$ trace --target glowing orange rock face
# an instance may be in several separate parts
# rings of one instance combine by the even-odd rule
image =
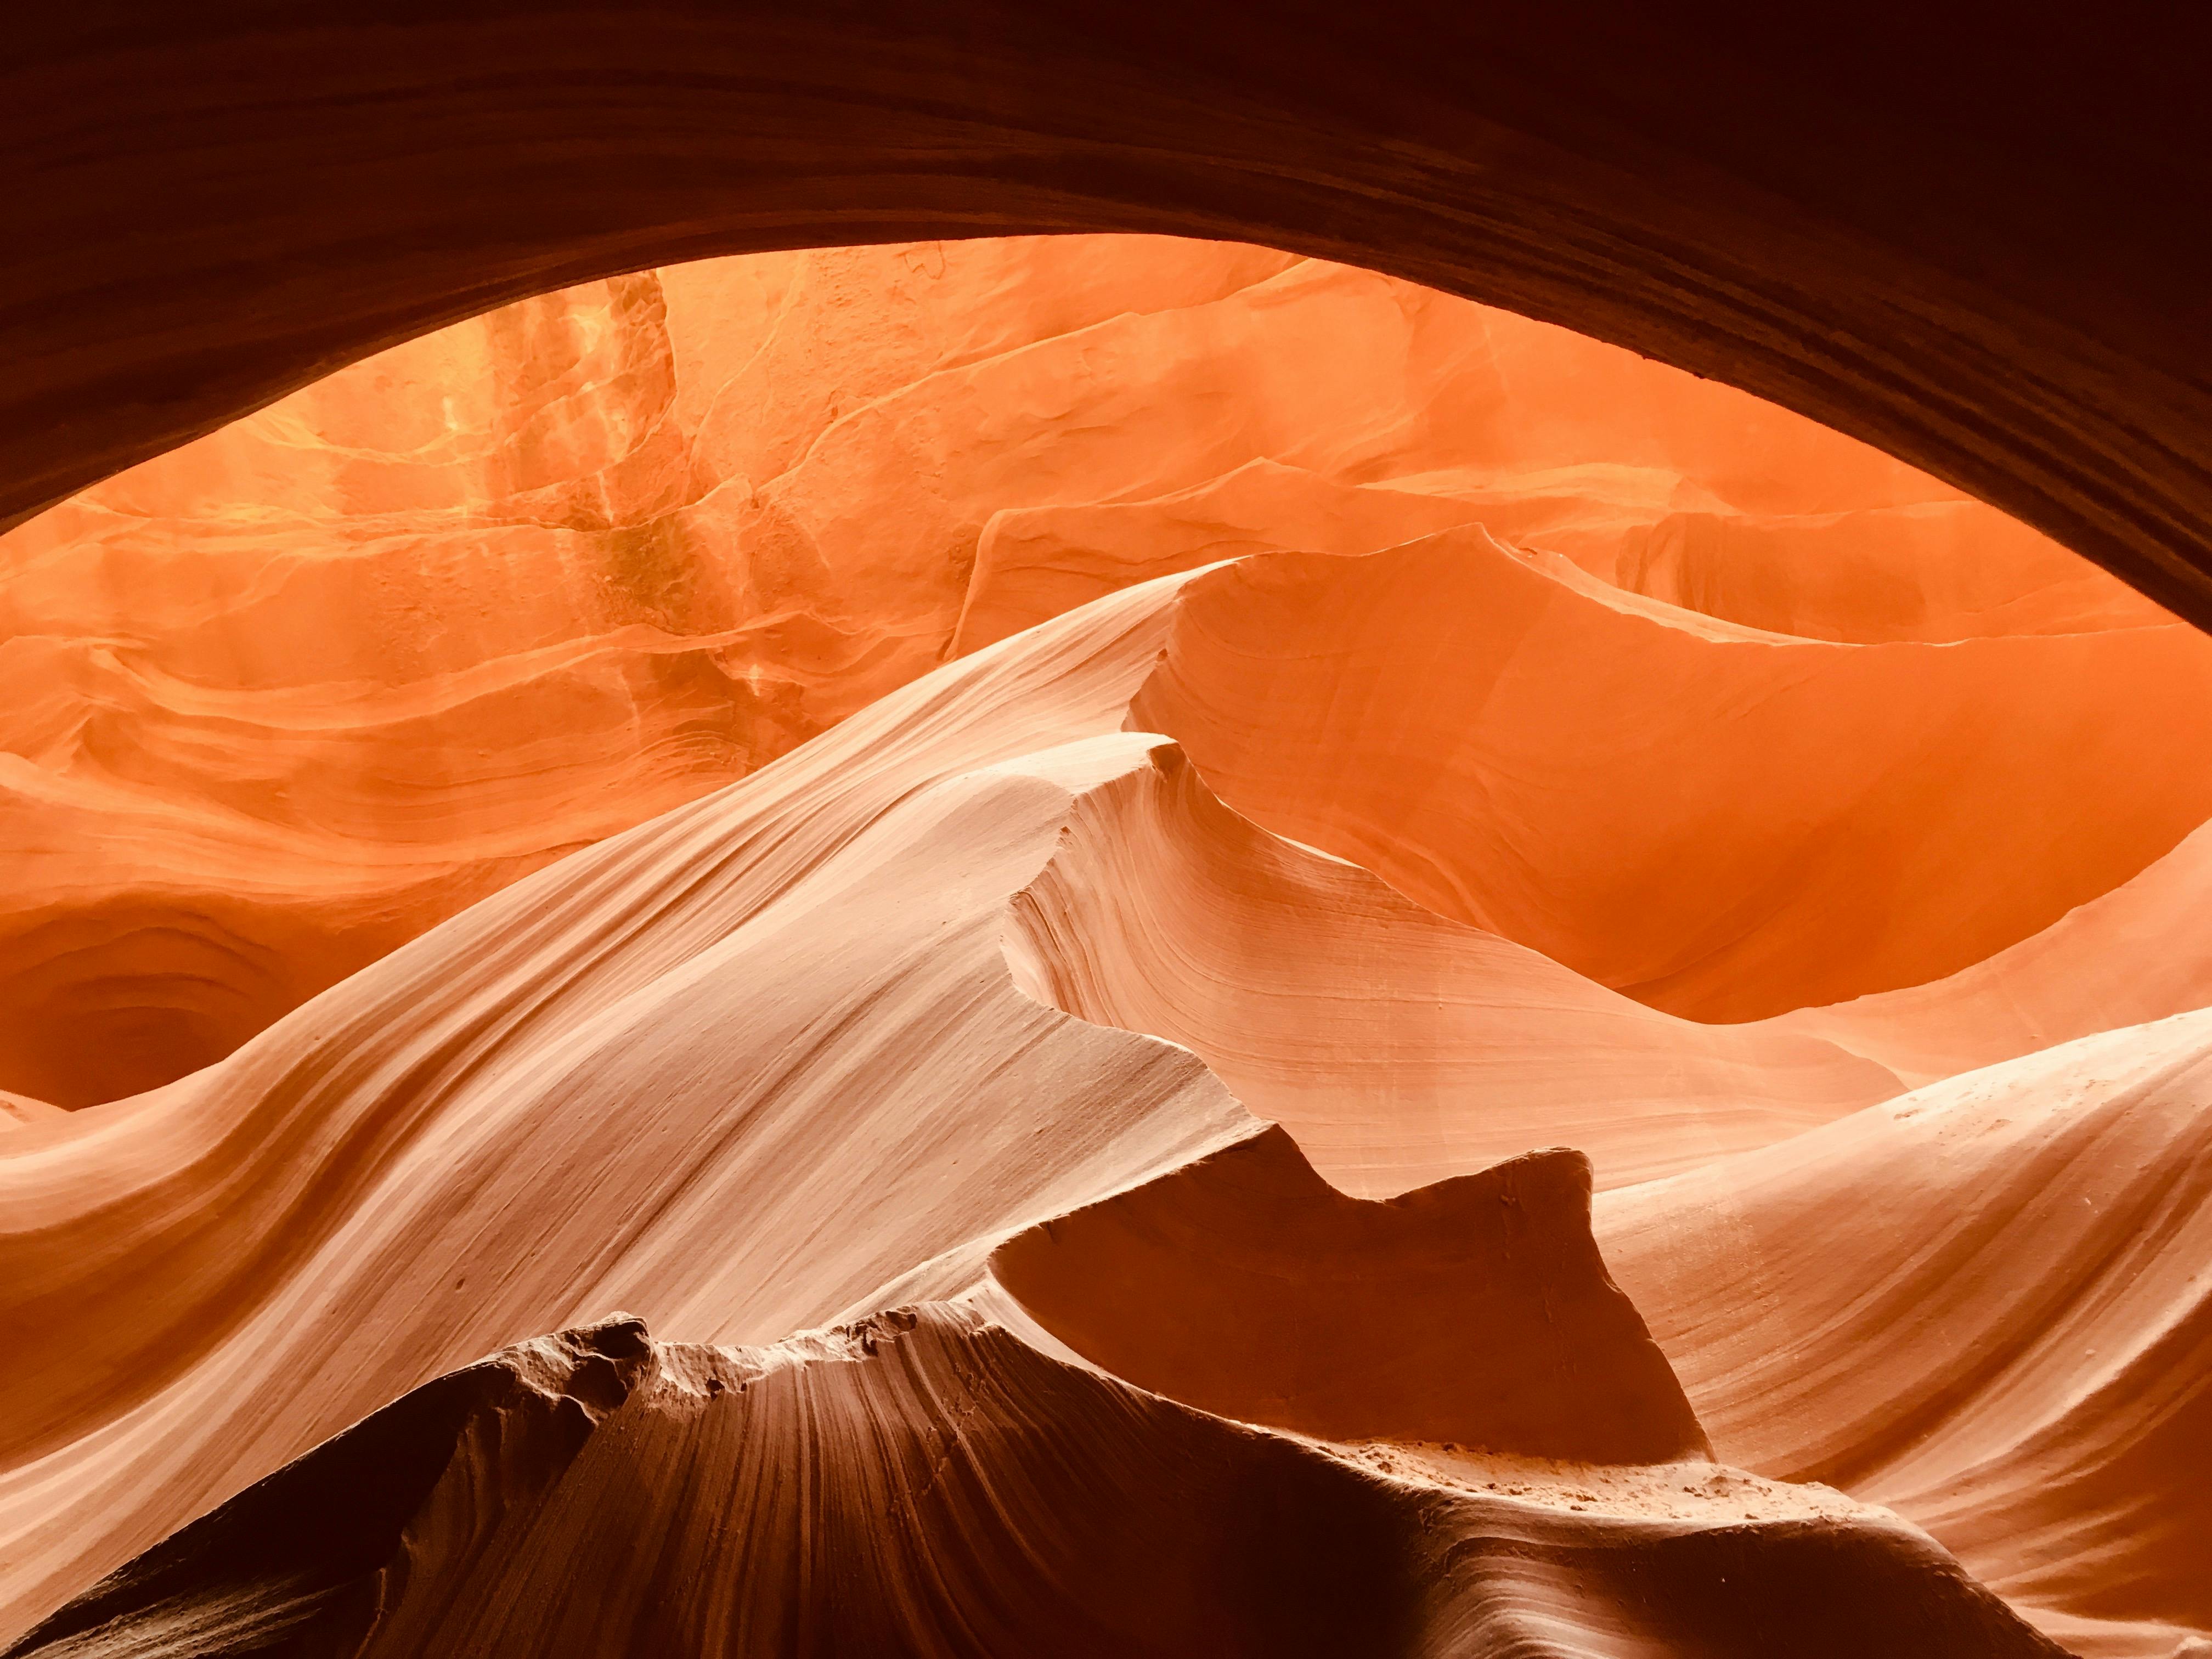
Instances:
[[[1163,668],[1133,710],[1139,726],[1176,734],[1223,799],[1274,830],[1362,864],[1427,907],[1516,939],[1653,1006],[1696,1019],[1744,1021],[1938,979],[2023,939],[2142,870],[2212,813],[2212,771],[2191,763],[2212,745],[2212,641],[2183,624],[2057,635],[1854,647],[1753,631],[1622,594],[1559,558],[1521,554],[1476,530],[1449,532],[1358,562],[1288,555],[1215,572],[1194,586]]]
[[[0,604],[0,744],[15,757],[0,801],[1,974],[0,1085],[76,1105],[134,1091],[212,1060],[304,998],[531,868],[739,776],[939,661],[962,603],[973,540],[998,505],[1088,494],[1102,478],[1170,488],[1255,453],[1237,407],[1215,411],[1211,434],[1159,427],[1219,365],[1222,334],[1252,328],[1247,290],[1295,263],[1278,253],[1146,241],[841,252],[721,262],[592,285],[494,313],[351,368],[228,429],[114,480],[8,537]],[[1387,378],[1377,422],[1418,422]],[[1096,441],[1049,465],[1060,435],[1090,426]],[[1069,408],[1039,407],[1072,373]]]
[[[1188,1048],[1062,1012],[1036,994],[1037,924],[1091,847],[1150,857],[1139,831],[1190,842],[1180,866],[1270,856],[1227,833],[1164,738],[1125,729],[1199,576],[1114,593],[896,691],[762,773],[525,878],[349,978],[225,1060],[163,1090],[18,1128],[0,1141],[0,1279],[23,1317],[0,1387],[0,1459],[39,1478],[0,1485],[0,1618],[36,1651],[129,1652],[179,1595],[227,1624],[264,1619],[273,1577],[310,1652],[359,1650],[364,1606],[386,1607],[416,1649],[442,1631],[474,1652],[542,1650],[553,1610],[621,1649],[649,1605],[654,1628],[956,1632],[998,1607],[1009,1654],[1127,1615],[1095,1523],[1102,1506],[1140,1583],[1190,1582],[1137,1626],[1158,1647],[1255,1627],[1241,1587],[1314,1559],[1291,1540],[1329,1538],[1336,1601],[1377,1585],[1401,1634],[1528,1626],[1752,1657],[1810,1614],[1832,1620],[1833,1651],[2037,1656],[2055,1651],[1911,1524],[1847,1497],[1711,1466],[1671,1360],[1597,1261],[1578,1157],[1552,1152],[1380,1205],[1337,1196]],[[1239,1566],[1165,1521],[1274,1484],[1288,1531]],[[881,1561],[887,1574],[827,1603],[790,1590],[744,1541]],[[550,1329],[607,1303],[713,1346],[656,1349],[627,1321],[470,1363],[509,1328]],[[1469,997],[1485,973],[1539,1015],[1522,951],[1441,920]],[[1406,903],[1355,884],[1311,918],[1358,952]],[[307,1525],[365,1461],[384,1496],[333,1529]],[[1359,1446],[1280,1438],[1251,1420],[1394,1437]],[[1558,1053],[1521,1060],[1575,1068],[1588,1006],[1567,1006]],[[1797,1037],[1736,1058],[1750,1075],[1821,1046]],[[1486,1029],[1443,1021],[1427,1042],[1480,1050]],[[1667,1018],[1640,1010],[1643,1051],[1664,1066]],[[1277,1057],[1297,1018],[1254,1000]],[[678,1552],[619,1550],[607,1516]],[[1511,1133],[1540,1134],[1544,1091],[1532,1086]],[[1042,1231],[1077,1259],[1024,1262]],[[1267,885],[1228,878],[1217,902],[1249,902]],[[1127,1297],[1131,1258],[1160,1282]]]

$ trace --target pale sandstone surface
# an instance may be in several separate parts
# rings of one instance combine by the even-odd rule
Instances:
[[[1801,1136],[1661,1182],[1598,1196],[1597,1230],[1609,1265],[1675,1364],[1721,1458],[1780,1479],[1823,1480],[1896,1509],[1943,1538],[1981,1578],[2024,1606],[2111,1626],[2097,1650],[2166,1653],[2186,1630],[2212,1631],[2212,1588],[2201,1571],[2212,1466],[2212,1012],[2095,1036],[1936,1085]]]
[[[1073,1018],[1040,1000],[1012,944],[1024,895],[1116,799],[1193,776],[1161,737],[1125,731],[1130,702],[1160,657],[1186,576],[1121,592],[933,673],[740,783],[526,878],[311,1001],[216,1066],[163,1090],[17,1131],[0,1156],[1,1259],[22,1337],[1,1388],[7,1434],[0,1516],[18,1622],[325,1435],[517,1328],[552,1328],[611,1300],[703,1340],[763,1340],[857,1310],[975,1288],[988,1253],[1006,1237],[1262,1130],[1188,1048]],[[1448,1279],[1407,1279],[1394,1268],[1360,1275],[1365,1307],[1495,1346],[1496,1322],[1455,1302]],[[1632,1383],[1571,1344],[1543,1365],[1515,1343],[1494,1347],[1512,1388],[1544,1387],[1547,1364],[1583,1389],[1672,1391],[1666,1370]],[[1437,1420],[1387,1363],[1370,1389],[1367,1428],[1419,1436]],[[1406,1238],[1416,1255],[1449,1224],[1449,1206]],[[1319,1272],[1326,1236],[1284,1257]],[[1644,1340],[1625,1303],[1613,1346]],[[1588,1228],[1573,1204],[1553,1231]],[[1447,1389],[1466,1359],[1430,1372]]]
[[[1075,796],[1145,759],[1159,738],[1120,732],[1128,698],[1157,654],[1172,588],[1135,590],[914,684],[743,782],[529,877],[311,1001],[218,1065],[163,1090],[10,1133],[0,1158],[0,1286],[22,1338],[1,1379],[0,1529],[7,1625],[20,1629],[104,1571],[397,1394],[498,1345],[502,1332],[555,1328],[611,1303],[703,1340],[769,1340],[847,1312],[967,1288],[1000,1237],[1261,1127],[1187,1050],[1047,1009],[1013,984],[1000,945],[1008,898],[1047,862]]]
[[[709,1339],[744,1340],[905,1297],[981,1287],[986,1254],[1026,1225],[1101,1201],[1262,1128],[1183,1048],[1069,1018],[1025,994],[1006,954],[1016,895],[1046,868],[1085,799],[1162,774],[1163,738],[1118,729],[1162,646],[1180,578],[1109,599],[928,678],[738,786],[533,876],[320,996],[216,1066],[164,1091],[68,1115],[12,1138],[0,1174],[15,1231],[1,1243],[27,1338],[9,1375],[9,1472],[0,1479],[15,1625],[26,1626],[70,1589],[512,1325],[558,1325],[595,1301],[619,1301]],[[1663,1361],[1595,1261],[1583,1199],[1534,1223],[1563,1265],[1528,1287],[1521,1340],[1498,1327],[1509,1301],[1467,1304],[1454,1272],[1401,1273],[1425,1251],[1464,1261],[1453,1213],[1485,1198],[1422,1194],[1394,1208],[1339,1198],[1308,1170],[1303,1203],[1406,1218],[1381,1258],[1344,1283],[1375,1335],[1408,1321],[1433,1325],[1462,1357],[1413,1373],[1386,1359],[1370,1382],[1277,1371],[1293,1423],[1351,1410],[1364,1428],[1412,1436],[1435,1427],[1469,1353],[1488,1352],[1504,1394],[1547,1401],[1553,1426],[1535,1444],[1620,1458],[1607,1398],[1658,1433],[1626,1449],[1665,1458],[1702,1439]],[[1861,1541],[1939,1600],[1955,1594],[1929,1545],[1889,1528]],[[1459,1405],[1443,1420],[1459,1433],[1510,1445],[1534,1433],[1522,1407]],[[1330,1278],[1334,1251],[1326,1224],[1316,1237],[1275,1239],[1276,1272]],[[1576,1295],[1602,1312],[1580,1328],[1550,1323]]]
[[[1272,836],[1219,804],[1178,750],[1157,750],[1152,766],[1086,795],[1051,862],[1015,899],[1006,945],[1018,981],[1041,1000],[1096,1022],[1147,1031],[1190,1047],[1253,1111],[1284,1125],[1330,1183],[1359,1197],[1387,1198],[1545,1146],[1571,1146],[1589,1154],[1600,1188],[1645,1180],[1798,1132],[1901,1091],[1897,1076],[1831,1041],[1757,1026],[1705,1025],[1643,1006],[1510,939],[1423,908],[1364,869]]]
[[[47,1121],[61,1115],[64,1109],[46,1102],[14,1094],[0,1093],[0,1132],[19,1125]]]

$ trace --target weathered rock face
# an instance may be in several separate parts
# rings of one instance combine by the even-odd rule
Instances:
[[[1630,1303],[1609,1280],[1589,1233],[1590,1173],[1587,1158],[1560,1148],[1529,1153],[1407,1196],[1378,1202],[1348,1197],[1323,1182],[1279,1127],[1139,1188],[1034,1227],[1000,1245],[990,1261],[994,1279],[1069,1346],[1118,1376],[1229,1417],[1346,1442],[1385,1439],[1451,1443],[1582,1463],[1649,1465],[1701,1460],[1710,1449],[1677,1381]]]
[[[523,872],[747,773],[934,665],[1128,582],[1231,555],[1285,546],[1352,554],[1477,520],[1632,590],[1748,625],[1840,641],[1930,641],[2145,625],[2163,618],[2131,591],[1908,467],[1744,396],[1583,339],[1381,276],[1250,247],[1139,238],[1073,238],[833,250],[671,267],[531,300],[391,350],[90,491],[0,540],[0,1086],[73,1107],[149,1088],[219,1058],[292,1006]],[[2139,863],[2180,833],[2154,813],[2116,854]]]
[[[1134,708],[1138,725],[1176,735],[1224,801],[1279,832],[1359,863],[1427,908],[1515,939],[1655,1007],[1701,1020],[1743,1022],[1937,980],[2016,944],[2143,870],[2212,814],[2212,772],[2192,760],[2212,744],[2212,641],[2185,626],[1861,646],[1808,640],[1721,623],[1599,583],[1558,556],[1522,553],[1473,528],[1443,532],[1360,560],[1285,555],[1210,574],[1193,587],[1163,666]]]

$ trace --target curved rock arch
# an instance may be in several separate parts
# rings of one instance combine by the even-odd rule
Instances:
[[[2191,244],[2212,176],[2211,121],[2183,80],[2203,56],[2178,33],[2212,30],[2180,15],[1992,17],[1861,6],[1850,21],[1638,15],[1638,8],[1398,6],[1382,21],[1358,8],[1237,0],[1074,14],[991,0],[903,9],[763,3],[371,0],[340,22],[267,0],[216,0],[195,8],[61,8],[18,24],[0,87],[0,144],[17,256],[0,281],[0,526],[383,346],[535,291],[678,259],[778,246],[1034,231],[1142,230],[1252,240],[1375,267],[1551,320],[1734,383],[1875,443],[2015,514],[2202,623],[2212,607],[2212,331]]]

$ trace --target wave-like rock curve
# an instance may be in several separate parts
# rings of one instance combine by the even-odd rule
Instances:
[[[1223,800],[1267,828],[1362,864],[1427,908],[1504,934],[1652,1006],[1705,1020],[1745,1021],[1940,978],[2027,938],[2164,856],[2212,812],[2212,775],[2191,762],[2212,740],[2212,641],[2181,625],[2077,634],[1854,646],[1756,633],[1609,587],[1559,559],[1522,555],[1474,529],[1444,532],[1361,560],[1283,555],[1241,562],[1203,577],[1187,594],[1165,663],[1135,702],[1133,724],[1175,736]]]
[[[1253,1111],[1284,1125],[1333,1185],[1363,1197],[1387,1197],[1547,1145],[1571,1145],[1590,1156],[1601,1187],[1648,1179],[1796,1133],[1900,1091],[1895,1075],[1828,1041],[1759,1027],[1706,1026],[1643,1006],[1515,942],[1425,909],[1363,869],[1271,835],[1219,804],[1177,749],[1161,749],[1152,764],[1079,800],[1052,862],[1015,898],[1007,948],[1020,981],[1042,1000],[1088,1019],[1164,1036],[1192,1048]]]
[[[2054,1630],[2097,1652],[2150,1652],[2212,1629],[2212,1588],[2201,1571],[2202,1540],[2212,1525],[2212,1013],[2197,1012],[2088,1038],[1947,1081],[1794,1139],[1666,1181],[1599,1195],[1596,1226],[1612,1269],[1650,1322],[1723,1458],[1782,1479],[1832,1480],[1917,1519],[2008,1596],[2055,1615]],[[2149,1636],[2099,1638],[2071,1623],[2149,1626]]]

